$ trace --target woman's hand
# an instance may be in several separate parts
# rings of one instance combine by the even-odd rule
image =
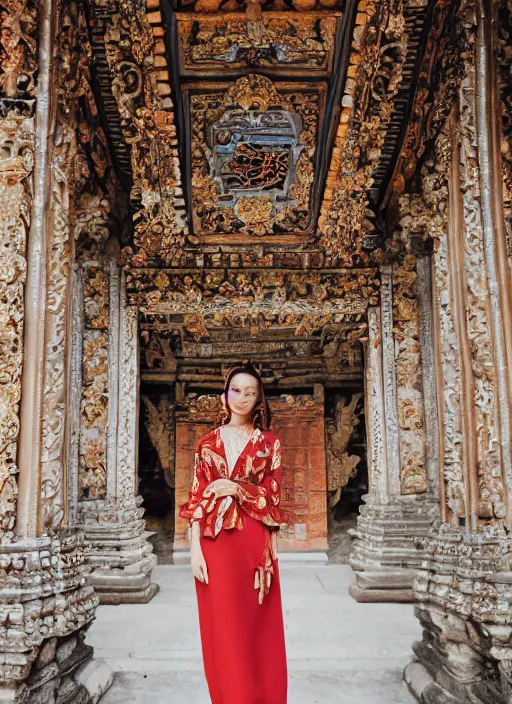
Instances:
[[[238,487],[237,483],[229,479],[224,478],[220,478],[209,484],[203,493],[203,496],[208,497],[213,495],[217,498],[229,496],[235,496],[237,493]]]
[[[208,585],[208,572],[206,563],[200,544],[197,542],[193,542],[191,546],[191,563],[193,576],[199,581]]]

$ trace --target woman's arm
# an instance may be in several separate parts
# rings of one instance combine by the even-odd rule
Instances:
[[[208,584],[208,572],[206,563],[200,543],[200,525],[198,521],[193,521],[191,529],[191,564],[193,576],[201,582]]]
[[[281,440],[276,437],[273,446],[271,465],[266,471],[260,483],[256,484],[243,480],[237,480],[237,489],[236,496],[239,503],[250,516],[270,526],[277,527],[285,521],[280,507],[281,499],[281,488],[283,473],[281,462]]]
[[[194,468],[194,473],[193,482],[189,494],[189,500],[180,507],[179,513],[180,517],[186,518],[193,525],[194,522],[202,520],[205,514],[205,509],[208,501],[204,496],[204,491],[208,484],[208,480],[205,474],[201,453],[201,449],[199,445],[195,453]]]

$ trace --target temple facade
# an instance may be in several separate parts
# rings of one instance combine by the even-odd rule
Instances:
[[[86,673],[93,655],[85,637],[99,604],[147,603],[159,590],[151,575],[157,560],[187,561],[189,532],[176,510],[189,490],[195,441],[218,421],[224,373],[231,365],[250,359],[260,367],[283,448],[283,501],[291,520],[280,533],[280,551],[327,555],[340,506],[354,496],[358,515],[351,533],[352,596],[359,601],[413,601],[424,633],[403,676],[420,701],[430,704],[511,704],[512,698],[512,0],[37,0],[1,0],[0,15],[0,701],[21,704],[92,704]]]

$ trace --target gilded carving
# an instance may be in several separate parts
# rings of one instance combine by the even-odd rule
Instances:
[[[179,4],[179,9],[183,11],[188,11],[193,10],[197,13],[212,13],[217,12],[226,13],[230,13],[236,10],[241,11],[246,10],[252,4],[250,0],[180,0]],[[266,11],[278,11],[286,15],[294,11],[334,10],[341,7],[343,3],[338,0],[292,0],[289,4],[284,3],[279,0],[269,0],[264,3],[263,9]]]
[[[185,88],[190,108],[191,132],[191,174],[194,234],[214,237],[230,233],[245,236],[270,236],[280,233],[303,234],[309,231],[311,214],[310,193],[314,177],[316,137],[323,108],[324,84],[275,84],[264,76],[250,74],[231,84],[221,84],[213,88],[204,84]]]
[[[429,142],[442,126],[455,99],[457,83],[454,79],[461,71],[459,53],[460,40],[458,5],[447,0],[441,0],[436,5],[425,52],[417,82],[415,101],[400,154],[397,159],[394,172],[393,189],[394,193],[399,195],[406,191],[406,186],[418,173],[418,167],[422,162]]]
[[[222,320],[221,311],[236,303],[236,313],[248,320],[251,314],[275,312],[282,324],[307,311],[310,315],[364,314],[368,306],[377,304],[379,288],[378,274],[375,269],[316,271],[312,270],[298,272],[282,270],[218,270],[200,271],[191,269],[180,273],[171,270],[133,271],[127,274],[127,289],[128,303],[155,312],[211,315],[213,324]]]
[[[317,75],[330,75],[338,15],[288,13],[285,17],[282,13],[266,12],[262,14],[262,33],[251,32],[246,16],[240,13],[232,13],[214,16],[181,13],[177,15],[180,46],[181,71],[184,75],[195,74],[202,75],[261,68],[286,69],[287,73],[306,70]]]
[[[6,0],[0,8],[0,103],[2,107],[1,112],[4,116],[8,112],[25,114],[31,111],[36,90],[34,74],[37,68],[36,51],[37,10],[35,4],[21,0]]]
[[[130,146],[133,183],[130,196],[133,213],[133,241],[138,250],[130,259],[135,266],[147,263],[152,257],[170,264],[178,256],[188,237],[181,186],[181,176],[171,98],[160,95],[153,55],[154,39],[147,17],[136,0],[120,0],[109,4],[98,0],[95,6],[95,16],[104,23],[104,39],[107,59],[113,76],[112,89],[118,107],[124,138]]]
[[[374,230],[374,215],[369,208],[369,192],[372,182],[372,173],[385,143],[386,129],[391,118],[395,99],[400,84],[407,47],[407,33],[401,0],[387,4],[370,2],[358,16],[357,32],[351,59],[354,80],[349,81],[342,102],[343,109],[319,220],[320,243],[330,254],[337,254],[344,265],[366,263],[370,256],[363,251],[366,237]]]

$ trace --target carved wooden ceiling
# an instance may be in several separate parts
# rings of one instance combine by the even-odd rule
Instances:
[[[379,211],[406,129],[430,20],[432,0],[276,0],[270,2],[227,0],[147,0],[147,6],[138,0],[91,0],[89,16],[94,75],[113,159],[120,179],[130,189],[133,214],[133,241],[125,250],[125,262],[131,266],[197,266],[216,251],[227,267],[234,256],[252,261],[254,249],[273,266],[276,253],[299,267],[366,267],[380,264],[384,220]]]

